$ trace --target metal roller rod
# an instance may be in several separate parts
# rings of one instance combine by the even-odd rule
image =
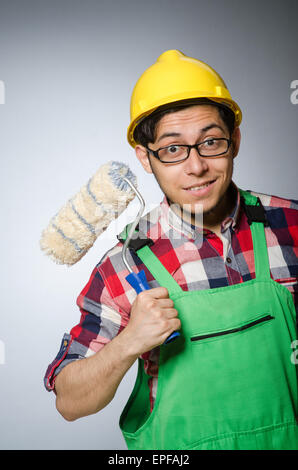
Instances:
[[[145,202],[142,196],[135,186],[133,184],[131,181],[124,177],[123,176],[123,180],[125,180],[129,185],[135,193],[138,198],[141,205],[139,211],[135,220],[132,224],[127,237],[124,243],[122,250],[122,258],[123,262],[131,274],[133,272],[127,260],[126,256],[127,248],[141,217],[142,217],[145,207]]]

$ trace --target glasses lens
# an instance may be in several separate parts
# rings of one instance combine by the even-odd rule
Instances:
[[[209,157],[214,156],[225,153],[227,152],[229,144],[228,140],[227,140],[223,138],[222,139],[218,138],[219,139],[209,139],[199,144],[199,148],[201,156],[207,156],[205,157],[211,156]]]
[[[177,145],[173,145],[168,147],[160,149],[158,152],[158,155],[161,161],[166,162],[173,162],[187,158],[188,152],[188,148],[184,146]]]

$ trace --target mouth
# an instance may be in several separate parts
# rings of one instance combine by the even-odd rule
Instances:
[[[216,181],[217,180],[212,180],[208,181],[199,185],[194,185],[184,188],[182,188],[190,194],[196,196],[204,195],[208,193],[213,186]]]

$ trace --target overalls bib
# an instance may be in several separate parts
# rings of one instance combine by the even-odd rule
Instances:
[[[295,306],[290,292],[284,287],[271,279],[265,234],[263,223],[254,222],[250,225],[253,243],[256,278],[240,284],[197,291],[183,291],[153,253],[148,246],[141,248],[137,254],[161,286],[167,287],[181,321],[180,337],[171,343],[160,346],[160,352],[157,393],[154,408],[150,414],[148,377],[145,373],[142,360],[138,359],[138,373],[133,391],[121,415],[119,424],[129,449],[179,450],[226,449],[258,449],[262,450],[277,449],[298,449],[297,400],[297,367],[291,359],[293,351],[292,344],[297,336]],[[239,190],[247,205],[256,205],[258,199],[246,191]]]

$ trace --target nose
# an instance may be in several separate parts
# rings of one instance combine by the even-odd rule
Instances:
[[[185,162],[185,171],[190,174],[192,173],[195,174],[200,174],[205,172],[209,169],[208,163],[206,158],[200,156],[199,151],[195,148],[190,148],[190,153],[188,158]]]

